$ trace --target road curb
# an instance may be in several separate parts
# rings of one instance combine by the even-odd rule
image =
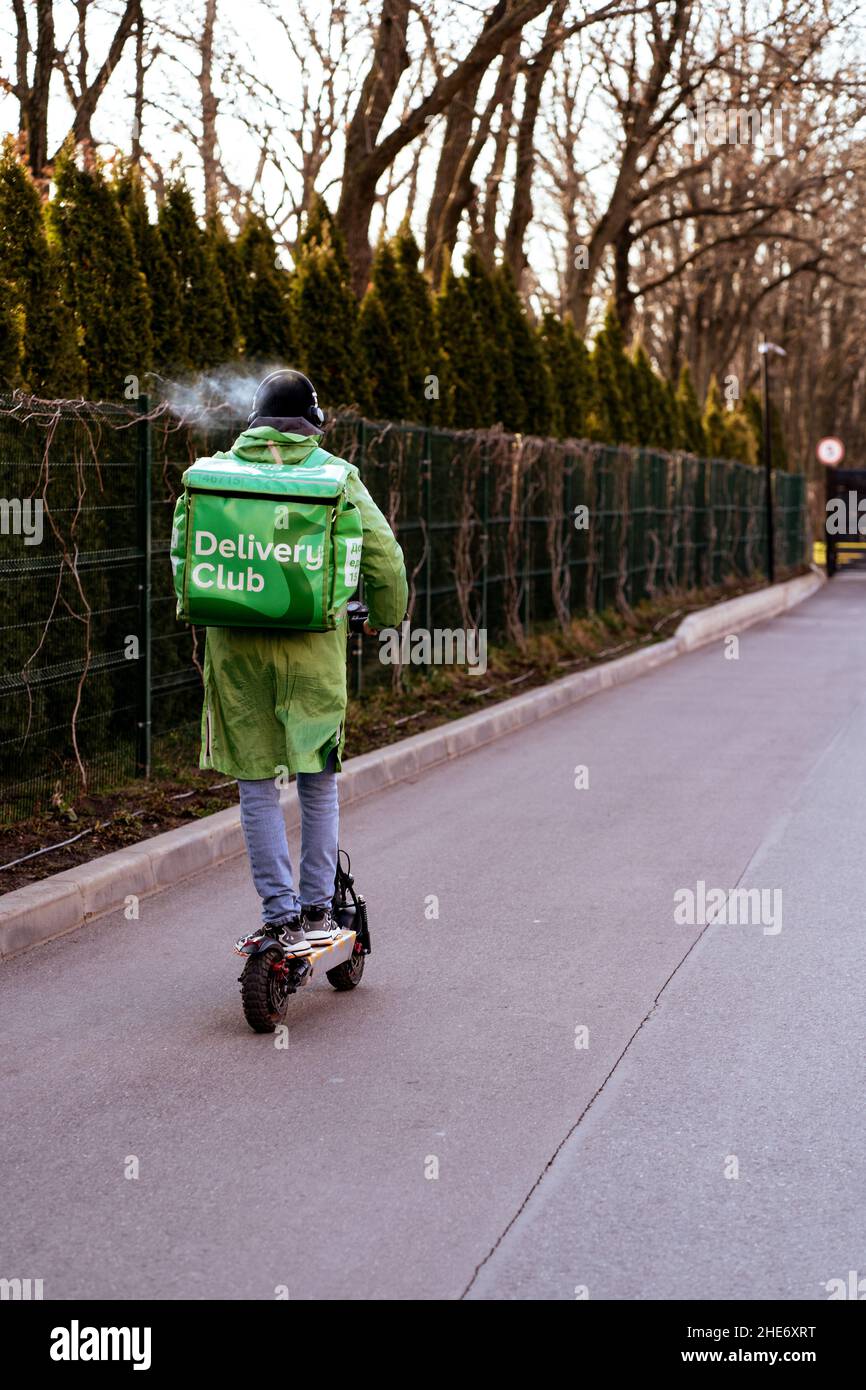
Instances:
[[[815,570],[792,580],[712,606],[684,618],[672,638],[532,690],[484,710],[347,761],[340,778],[340,796],[343,807],[433,768],[569,707],[599,692],[628,682],[688,652],[781,613],[808,598],[826,581],[822,572]],[[112,911],[132,907],[130,903],[243,853],[244,845],[238,807],[232,807],[190,825],[171,830],[0,897],[0,958],[4,958],[73,930]],[[284,790],[282,798],[289,829],[300,823],[295,785]]]

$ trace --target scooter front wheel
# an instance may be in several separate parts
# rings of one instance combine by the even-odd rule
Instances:
[[[290,993],[283,954],[279,949],[272,949],[249,957],[240,978],[242,1005],[245,1018],[251,1028],[258,1033],[271,1033],[285,1017]]]

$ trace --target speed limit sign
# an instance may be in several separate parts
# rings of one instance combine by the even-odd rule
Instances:
[[[836,466],[841,463],[845,455],[845,448],[841,439],[832,436],[821,439],[817,446],[816,452],[819,462],[828,466]]]

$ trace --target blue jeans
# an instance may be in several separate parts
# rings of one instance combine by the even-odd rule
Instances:
[[[338,848],[339,814],[336,773],[326,770],[315,774],[298,773],[296,781],[301,814],[301,847],[299,888],[296,892],[279,792],[274,780],[239,780],[241,822],[245,837],[254,885],[262,901],[262,920],[267,925],[280,925],[297,916],[302,907],[329,906],[333,897]]]

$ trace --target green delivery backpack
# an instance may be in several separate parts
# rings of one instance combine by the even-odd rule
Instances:
[[[349,465],[318,447],[302,465],[249,463],[236,458],[202,458],[184,472],[185,536],[179,527],[173,538],[172,557],[180,618],[194,625],[257,627],[318,631],[334,629],[359,581],[362,544],[362,517],[348,497]]]

